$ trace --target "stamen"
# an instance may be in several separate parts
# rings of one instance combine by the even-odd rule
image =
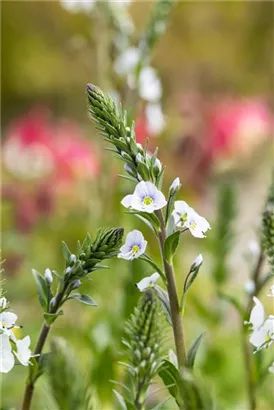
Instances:
[[[153,199],[150,197],[148,196],[143,199],[143,204],[146,205],[151,205],[153,203]]]
[[[135,255],[139,250],[140,249],[138,245],[134,245],[131,250],[132,254]]]

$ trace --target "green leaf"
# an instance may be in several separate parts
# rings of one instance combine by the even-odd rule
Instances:
[[[134,211],[130,211],[126,213],[137,215],[136,216],[140,217],[140,219],[147,221],[153,228],[153,229],[156,233],[160,231],[160,224],[158,219],[155,214],[151,214],[143,212]]]
[[[179,245],[180,233],[179,231],[174,232],[174,233],[167,237],[164,243],[164,255],[166,260],[171,264],[174,256],[176,252],[178,245]]]
[[[156,292],[158,298],[160,302],[168,323],[172,326],[172,322],[170,304],[168,294],[166,291],[159,286],[158,285],[154,285],[154,288]]]
[[[70,251],[67,245],[64,241],[61,242],[62,252],[63,256],[66,262],[69,263],[70,261],[71,252]]]
[[[58,317],[59,316],[64,314],[64,313],[61,309],[59,312],[55,313],[44,313],[44,316],[43,314],[46,324],[49,326],[51,326]]]
[[[35,281],[38,294],[38,296],[40,304],[44,311],[47,311],[48,307],[48,286],[45,279],[39,272],[34,269],[32,269],[32,273]]]
[[[122,395],[115,390],[113,390],[120,405],[122,410],[127,410],[127,405],[125,400]]]
[[[205,333],[203,332],[194,342],[190,348],[187,354],[187,358],[186,363],[187,367],[192,368],[193,368],[196,356],[197,353],[203,337]]]
[[[245,315],[245,310],[244,308],[236,298],[230,295],[226,294],[222,292],[219,292],[219,297],[224,300],[231,304],[238,312],[243,318]]]
[[[97,306],[97,303],[88,295],[76,293],[72,293],[66,300],[73,299],[77,300],[82,303],[91,306]]]
[[[158,371],[159,376],[160,376],[168,390],[170,394],[175,400],[177,404],[180,409],[183,408],[183,401],[181,397],[180,396],[180,392],[181,376],[179,370],[168,360],[163,360],[163,361]]]
[[[161,277],[164,282],[165,283],[166,283],[166,279],[165,275],[161,269],[148,255],[144,254],[138,259],[143,260],[145,261],[151,266],[159,273]]]

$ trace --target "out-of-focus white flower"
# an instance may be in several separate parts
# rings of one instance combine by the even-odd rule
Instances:
[[[274,297],[274,286],[273,284],[270,288],[270,293],[267,294],[268,297]]]
[[[252,256],[258,256],[260,252],[260,247],[257,241],[255,240],[251,240],[250,242],[249,240],[248,246],[248,250]]]
[[[0,334],[0,373],[7,373],[13,368],[15,361],[14,357],[12,353],[12,349],[10,343],[9,336],[6,334],[1,333],[3,334]]]
[[[31,342],[29,336],[26,336],[25,338],[21,340],[17,340],[16,344],[17,350],[17,352],[14,352],[14,353],[19,361],[23,366],[28,366],[30,358],[31,358],[31,351],[29,348]]]
[[[143,212],[152,213],[156,210],[163,208],[167,203],[167,202],[163,194],[152,182],[148,181],[146,182],[142,181],[138,183],[132,195],[128,195],[121,200],[121,204],[127,208],[131,208],[135,210]]]
[[[156,272],[151,275],[151,276],[143,278],[141,281],[136,284],[136,285],[141,293],[142,292],[146,291],[149,288],[154,286],[154,283],[158,280],[160,276],[158,272]]]
[[[251,324],[252,330],[250,337],[250,343],[258,350],[268,347],[273,343],[274,339],[274,316],[270,315],[265,320],[265,313],[264,308],[262,304],[257,297],[253,297],[255,304],[251,312],[250,317],[249,324]]]
[[[117,59],[114,64],[114,69],[118,75],[126,75],[131,73],[135,68],[140,58],[140,52],[138,48],[134,47],[129,47],[131,48],[126,49]]]
[[[118,254],[118,258],[122,258],[128,260],[132,260],[137,258],[142,255],[145,251],[147,244],[147,242],[141,232],[137,230],[133,230],[127,235],[125,243],[120,249],[120,253]]]
[[[49,175],[53,170],[54,167],[52,154],[48,148],[38,142],[33,144],[29,147],[27,147],[18,140],[17,136],[8,138],[3,147],[3,162],[9,172],[20,178],[24,178],[28,179],[39,178]]]
[[[176,226],[180,228],[185,228],[189,229],[193,236],[199,238],[204,238],[207,230],[211,229],[210,225],[206,219],[202,217],[190,207],[186,202],[182,201],[175,201],[174,206],[174,210],[172,214],[174,218]]]
[[[60,0],[61,7],[68,11],[72,13],[83,12],[87,12],[91,11],[94,7],[96,0]]]
[[[273,373],[274,375],[274,361],[271,366],[268,368],[269,372]]]
[[[160,100],[162,95],[162,86],[160,81],[157,75],[155,70],[151,67],[147,67],[143,68],[140,74],[139,81],[139,93],[140,97],[146,101],[151,102],[156,102]]]
[[[256,287],[254,281],[250,279],[249,279],[245,282],[244,287],[244,289],[247,294],[253,294],[255,290]]]
[[[162,106],[158,103],[148,103],[145,108],[145,115],[146,115],[148,131],[149,135],[154,136],[158,135],[162,132],[164,128],[166,123],[164,115],[162,111]]]
[[[8,302],[7,303],[7,299],[5,297],[1,297],[3,298],[0,298],[0,308],[1,310],[5,310],[6,307]]]

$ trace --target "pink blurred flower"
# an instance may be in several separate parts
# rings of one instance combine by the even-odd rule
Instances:
[[[92,178],[98,174],[99,170],[99,164],[96,158],[92,144],[84,138],[80,130],[76,124],[71,121],[66,121],[53,123],[50,118],[49,112],[44,108],[40,109],[35,108],[22,117],[13,121],[10,126],[3,144],[3,159],[4,165],[12,174],[21,179],[49,179],[57,187],[64,184],[70,183],[79,178]]]
[[[2,154],[4,168],[17,179],[5,185],[3,189],[3,198],[12,202],[14,206],[15,218],[15,223],[18,230],[24,233],[29,232],[41,217],[48,217],[54,209],[57,195],[63,192],[74,192],[77,181],[94,179],[100,169],[94,148],[91,142],[86,140],[77,125],[71,121],[52,122],[49,111],[43,108],[36,108],[20,118],[16,118],[9,126],[3,144]],[[23,184],[17,180],[25,180]]]

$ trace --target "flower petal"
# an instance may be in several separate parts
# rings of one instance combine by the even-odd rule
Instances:
[[[125,196],[121,202],[122,205],[127,208],[131,207],[131,203],[132,201],[133,195],[128,195],[126,196]]]

